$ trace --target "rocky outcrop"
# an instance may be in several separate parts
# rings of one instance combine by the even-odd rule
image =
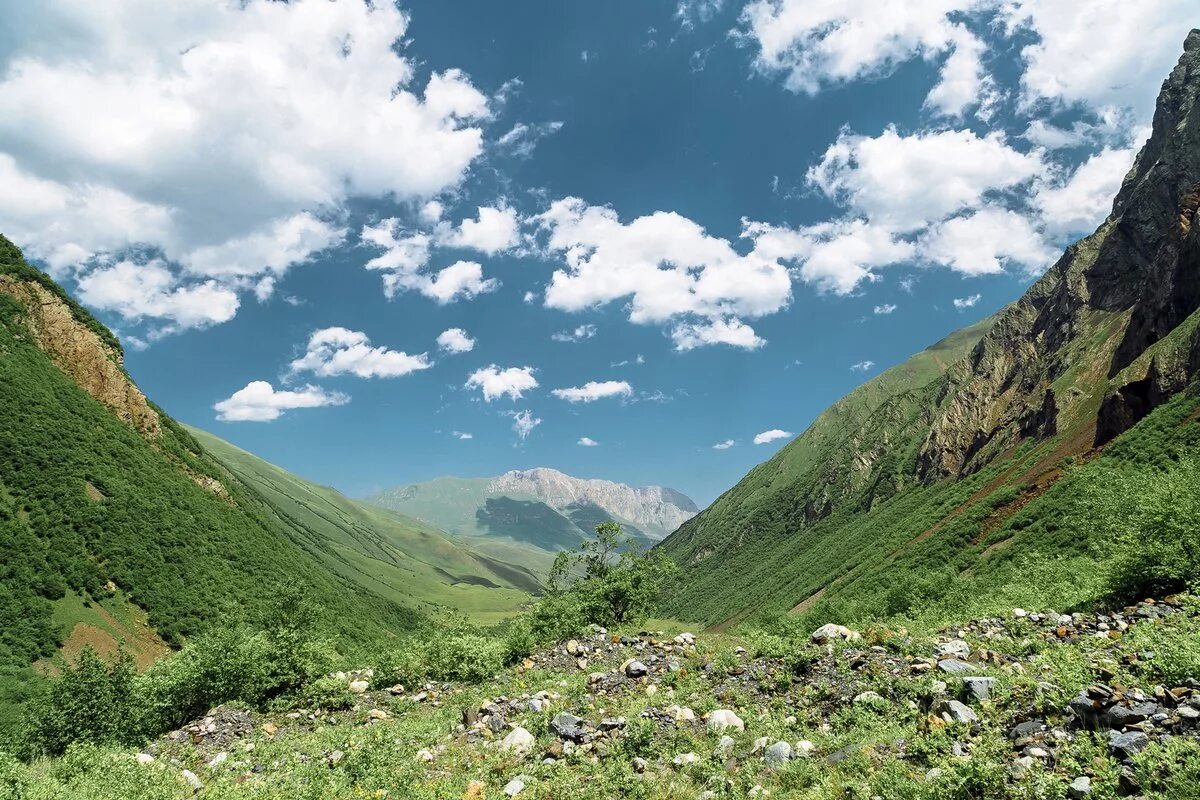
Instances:
[[[529,494],[559,511],[575,505],[588,504],[597,506],[612,515],[641,526],[671,532],[698,512],[696,505],[680,492],[659,486],[633,487],[605,480],[579,479],[549,468],[510,471],[490,481],[486,491],[491,494]]]
[[[25,308],[21,318],[33,341],[61,371],[119,418],[147,438],[156,439],[161,435],[162,424],[158,414],[124,370],[122,354],[100,338],[96,332],[78,320],[67,303],[44,286],[9,275],[0,275],[0,290],[16,297]]]
[[[918,476],[925,481],[972,472],[1023,439],[1096,426],[1093,441],[1101,444],[1132,425],[1193,379],[1196,347],[1192,341],[1174,341],[1172,352],[1161,354],[1177,367],[1166,371],[1150,351],[1200,308],[1200,226],[1195,225],[1200,194],[1200,30],[1189,35],[1181,61],[1164,84],[1155,113],[1153,131],[1115,199],[1111,215],[1095,233],[1075,245],[1018,302],[1005,311],[970,355],[948,371],[938,402],[938,410],[918,457]]]

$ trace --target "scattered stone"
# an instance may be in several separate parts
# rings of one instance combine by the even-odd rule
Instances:
[[[815,748],[814,743],[808,740],[798,740],[793,747],[793,757],[798,758],[805,758],[809,757]]]
[[[415,756],[417,761],[425,763],[432,763],[435,759],[434,753],[430,750],[425,748],[418,750]]]
[[[635,773],[642,774],[646,771],[648,764],[645,759],[636,756],[630,763]]]
[[[830,623],[818,628],[811,636],[812,642],[816,644],[826,644],[834,640],[851,641],[858,641],[862,639],[861,634],[844,626]]]
[[[148,765],[155,762],[155,757],[148,753],[141,752],[136,755],[137,764]]]
[[[968,698],[981,702],[987,700],[990,696],[993,689],[998,683],[997,679],[990,677],[973,676],[963,678],[963,686]]]
[[[735,746],[735,742],[733,738],[727,735],[723,735],[720,739],[713,752],[713,757],[719,759],[724,759],[731,755],[732,751]]]
[[[764,755],[764,759],[767,766],[772,769],[777,769],[785,766],[792,757],[792,748],[789,742],[783,741],[779,741],[766,748]]]
[[[624,671],[626,676],[634,679],[646,676],[649,670],[645,664],[640,661],[632,660],[624,665]]]
[[[528,755],[533,750],[536,743],[535,739],[531,733],[522,727],[515,727],[501,742],[501,748],[507,751],[513,752],[519,755],[524,756]]]
[[[348,686],[348,689],[351,693],[360,695],[366,693],[369,687],[369,682],[365,680],[359,680],[351,681]]]
[[[871,703],[878,701],[883,701],[884,699],[880,694],[874,691],[865,691],[855,696],[852,701],[855,704]]]
[[[733,728],[742,732],[745,728],[744,722],[733,711],[725,709],[719,709],[714,711],[708,716],[707,725],[708,730],[713,731],[722,731]]]
[[[934,707],[934,713],[941,715],[946,721],[964,724],[971,724],[978,721],[978,716],[969,707],[957,700],[941,699]]]
[[[587,735],[583,720],[567,712],[560,712],[550,721],[550,728],[561,738],[580,743],[584,741]]]
[[[184,769],[182,772],[183,779],[194,792],[199,792],[204,788],[204,784],[197,775],[189,770]]]
[[[1084,776],[1079,776],[1072,781],[1068,788],[1068,796],[1077,800],[1090,796],[1092,790],[1090,777]]]
[[[1125,732],[1111,732],[1109,746],[1110,752],[1115,756],[1122,758],[1129,758],[1145,749],[1149,744],[1150,740],[1146,733],[1137,730]]]
[[[335,766],[345,759],[345,753],[341,750],[335,750],[326,757],[326,762],[331,766]]]
[[[970,653],[970,647],[966,642],[960,639],[956,639],[938,645],[935,651],[938,658],[950,658],[966,660]]]
[[[695,764],[698,760],[698,756],[693,752],[687,752],[677,755],[672,761],[672,763],[675,767],[680,768]]]
[[[514,797],[521,793],[526,788],[526,784],[522,777],[518,776],[509,781],[505,786],[503,790],[505,795],[509,797]]]
[[[959,675],[968,674],[976,670],[975,666],[967,662],[956,659],[943,659],[938,662],[938,668],[944,672],[950,674],[957,674]]]

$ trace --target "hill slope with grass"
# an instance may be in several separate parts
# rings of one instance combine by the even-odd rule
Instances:
[[[732,623],[758,611],[788,611],[846,618],[935,609],[961,601],[1001,596],[1029,588],[1080,600],[1087,590],[1071,593],[1104,563],[1113,531],[1096,528],[1086,496],[1095,486],[1135,484],[1149,472],[1168,470],[1195,445],[1195,379],[1200,367],[1200,31],[1194,31],[1158,100],[1152,133],[1115,200],[1112,213],[1094,234],[1073,245],[1018,302],[869,382],[822,414],[809,429],[666,540],[661,547],[685,568],[667,601],[667,609],[712,623]],[[1038,569],[1041,584],[1033,588],[1027,576]],[[1134,509],[1140,499],[1132,487],[1126,497]]]
[[[347,648],[383,639],[413,627],[432,603],[475,612],[513,610],[538,583],[527,570],[477,556],[425,526],[344,500],[206,436],[207,445],[152,404],[125,373],[119,341],[50,279],[26,263],[16,246],[0,237],[0,716],[22,703],[37,680],[31,664],[52,657],[61,645],[86,641],[103,651],[123,637],[140,658],[214,626],[268,619],[300,594],[320,611],[314,623]],[[228,459],[228,465],[208,451],[208,445]]]

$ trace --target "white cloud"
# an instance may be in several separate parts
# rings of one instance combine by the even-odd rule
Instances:
[[[975,294],[964,298],[954,298],[953,303],[954,307],[959,310],[962,310],[976,306],[982,298],[981,294]]]
[[[451,433],[454,437],[460,440],[469,440],[473,439],[473,434],[468,432],[454,431]]]
[[[572,403],[589,403],[600,399],[612,397],[630,397],[634,391],[627,381],[590,381],[581,386],[551,390],[553,395]]]
[[[821,292],[848,294],[856,290],[862,282],[877,279],[873,269],[911,258],[916,251],[912,244],[899,238],[895,231],[860,219],[842,219],[817,224],[794,230],[760,223],[753,223],[746,227],[747,234],[755,237],[757,248],[763,256],[799,263],[798,277]]]
[[[225,322],[233,318],[239,307],[238,293],[211,280],[184,283],[158,259],[139,264],[125,259],[112,265],[95,269],[81,276],[77,284],[80,300],[93,307],[117,313],[133,322],[145,318],[170,321],[158,334],[203,327]]]
[[[981,59],[986,48],[983,42],[961,26],[955,26],[950,36],[952,50],[943,65],[939,81],[926,97],[925,105],[946,116],[961,117],[968,108],[979,105],[979,115],[987,118],[998,99],[994,81],[985,71]]]
[[[876,364],[870,360],[864,360],[851,365],[850,369],[853,371],[862,372],[866,372],[872,369]]]
[[[471,351],[475,347],[476,341],[460,328],[453,328],[443,331],[437,338],[437,344],[441,350],[451,353],[463,353]]]
[[[772,429],[758,434],[753,439],[754,444],[758,445],[765,444],[786,438],[791,438],[795,434],[779,429]]]
[[[1065,2],[1061,0],[1008,0],[1002,6],[1002,17],[1009,26],[1033,31],[1038,40],[1020,51],[1026,66],[1020,82],[1025,103],[1043,100],[1065,103],[1083,103],[1094,108],[1121,106],[1134,108],[1139,121],[1148,121],[1158,88],[1175,63],[1188,31],[1200,23],[1200,11],[1193,0],[1144,0],[1133,4],[1115,0],[1088,0],[1084,2]]]
[[[214,408],[218,413],[217,418],[222,421],[272,421],[281,416],[286,410],[343,405],[350,401],[350,396],[336,392],[329,392],[317,386],[309,385],[294,391],[275,390],[268,381],[253,381],[226,399],[215,404]]]
[[[517,123],[496,141],[497,147],[519,158],[529,158],[540,141],[560,130],[564,124],[560,121],[547,122],[530,124],[524,123]]]
[[[517,367],[501,368],[493,364],[475,371],[469,376],[465,388],[479,388],[486,403],[506,395],[513,400],[521,399],[524,392],[537,388],[539,384],[533,374],[535,370],[530,367]]]
[[[718,450],[726,450],[731,448],[735,446],[735,440],[729,439],[722,442],[713,445],[711,449]]]
[[[740,319],[765,316],[786,307],[792,294],[787,267],[754,251],[742,256],[726,240],[710,236],[697,223],[673,212],[658,212],[623,223],[613,209],[590,205],[575,197],[553,202],[547,211],[532,219],[546,235],[545,251],[563,259],[563,267],[555,271],[545,292],[545,306],[575,312],[628,298],[629,320],[637,324],[677,323],[684,340],[694,344],[731,340],[738,342],[759,341]],[[712,330],[712,337],[690,331],[700,322],[699,331]],[[721,332],[737,331],[737,335],[719,336]]]
[[[533,429],[542,423],[543,419],[534,417],[530,410],[516,411],[505,412],[505,416],[510,416],[513,420],[512,429],[522,441],[528,438]]]
[[[563,331],[552,334],[551,338],[553,341],[565,343],[576,342],[592,338],[596,335],[597,329],[595,325],[589,324],[583,324],[570,331]]]
[[[489,255],[493,255],[509,249],[519,242],[517,213],[514,209],[503,206],[496,207],[480,206],[477,211],[477,219],[464,219],[457,228],[440,234],[437,241],[444,246],[470,249]]]
[[[432,366],[426,354],[411,355],[383,347],[372,347],[366,334],[340,327],[332,327],[314,331],[310,337],[305,354],[291,362],[290,369],[295,373],[308,371],[321,376],[331,376],[349,374],[364,378],[382,377],[386,378],[403,376]]]
[[[1066,180],[1055,184],[1048,183],[1039,186],[1033,200],[1049,230],[1060,235],[1090,233],[1110,212],[1113,200],[1134,160],[1136,153],[1134,149],[1104,149],[1092,156]]]
[[[579,446],[588,447],[593,447],[598,446],[598,442],[589,437],[585,436],[579,439],[577,443]]]
[[[952,218],[934,227],[921,241],[921,253],[933,262],[947,266],[960,273],[972,276],[1002,272],[1010,264],[1018,265],[1031,274],[1039,274],[1049,266],[1057,255],[1026,216],[1003,208],[985,207],[970,215]]]
[[[885,304],[887,303],[874,306],[873,313],[876,315],[889,315],[897,310],[898,306],[894,304]]]
[[[678,0],[675,12],[675,18],[679,21],[681,28],[689,30],[700,24],[709,22],[722,8],[725,0]]]
[[[443,305],[462,299],[471,299],[479,295],[494,292],[501,285],[497,279],[483,279],[482,267],[478,262],[459,261],[433,274],[419,273],[390,273],[385,276],[385,293],[390,297],[398,290],[413,290]]]
[[[964,209],[978,207],[987,196],[1019,187],[1047,174],[1048,168],[1038,151],[1023,153],[1009,146],[1001,132],[980,137],[968,130],[922,132],[904,136],[891,126],[875,138],[843,132],[808,173],[809,182],[831,198],[843,203],[853,212],[896,231],[911,231]]]
[[[31,254],[59,270],[97,258],[113,260],[132,247],[156,250],[167,264],[222,281],[227,290],[250,290],[256,284],[231,281],[232,276],[277,275],[341,240],[345,232],[337,222],[349,197],[423,198],[454,188],[481,152],[488,101],[461,71],[435,72],[424,86],[416,85],[414,65],[404,53],[408,17],[391,3],[339,2],[248,2],[113,0],[100,7],[64,0],[45,0],[7,19],[7,47],[0,61],[0,226]]]
[[[687,351],[706,345],[723,344],[753,350],[765,345],[766,341],[757,335],[753,328],[735,318],[719,319],[699,324],[682,324],[675,327],[670,334],[678,351]]]

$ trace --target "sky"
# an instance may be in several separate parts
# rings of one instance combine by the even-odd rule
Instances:
[[[1195,0],[619,0],[601,3],[560,0],[373,0],[109,0],[0,1],[0,229],[121,336],[131,376],[167,412],[303,476],[355,496],[443,475],[480,476],[543,465],[581,476],[675,487],[705,505],[780,448],[844,393],[946,335],[1011,303],[1075,240],[1102,221],[1149,128],[1155,95],[1200,17]]]

